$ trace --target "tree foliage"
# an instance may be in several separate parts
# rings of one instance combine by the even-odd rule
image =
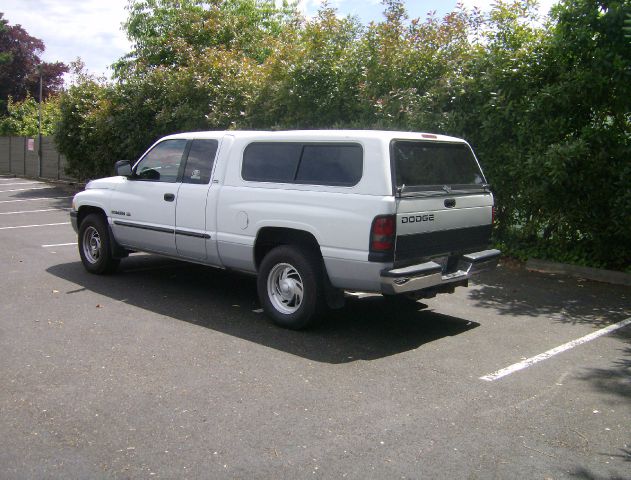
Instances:
[[[64,94],[61,103],[62,121],[56,137],[76,176],[92,177],[109,173],[116,159],[135,158],[160,135],[187,130],[246,128],[375,128],[438,132],[464,137],[472,143],[493,185],[498,203],[497,242],[517,257],[530,255],[599,266],[628,269],[631,257],[631,40],[628,36],[631,0],[562,0],[547,18],[538,16],[535,0],[500,0],[486,13],[459,7],[444,17],[409,18],[403,0],[383,0],[384,18],[365,26],[354,17],[342,17],[326,2],[314,18],[302,18],[291,4],[276,5],[273,0],[131,0],[126,28],[134,50],[115,64],[116,79],[111,84],[84,77]]]
[[[0,136],[26,136],[33,137],[38,135],[39,131],[39,105],[36,100],[29,96],[20,102],[14,102],[10,97],[7,106],[7,115],[0,118]],[[44,135],[53,135],[60,119],[59,96],[52,96],[42,103],[41,133]]]
[[[63,74],[68,71],[68,67],[60,62],[42,62],[39,55],[45,50],[43,41],[30,35],[19,25],[9,25],[2,12],[0,12],[0,115],[6,115],[10,97],[15,102],[20,102],[28,97],[39,98],[39,78],[41,69],[43,98],[47,98],[51,95],[58,93],[63,84]]]
[[[498,237],[517,254],[541,256],[565,261],[627,269],[631,258],[630,162],[631,118],[631,48],[624,36],[624,18],[631,10],[631,3],[588,0],[565,0],[553,9],[551,23],[543,29],[521,21],[528,13],[528,8],[515,17],[519,7],[529,7],[526,1],[506,10],[494,8],[494,27],[481,54],[473,63],[472,86],[460,99],[464,113],[459,131],[474,144],[498,193],[499,207]]]
[[[258,128],[323,128],[347,124],[354,120],[358,111],[359,80],[362,72],[362,59],[359,54],[360,24],[351,18],[338,18],[335,10],[325,3],[314,20],[301,22],[298,28],[288,29],[276,42],[274,51],[260,67],[258,80],[260,87],[253,97],[240,124]]]
[[[127,34],[133,46],[133,51],[116,63],[114,68],[118,77],[126,77],[132,74],[139,74],[160,67],[176,67],[191,66],[190,61],[202,57],[208,49],[234,50],[261,63],[271,52],[269,39],[279,36],[285,27],[296,20],[295,8],[286,4],[278,8],[273,0],[133,0],[128,4],[129,16],[125,24]]]

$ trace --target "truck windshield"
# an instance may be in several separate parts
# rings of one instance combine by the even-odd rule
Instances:
[[[463,143],[449,143],[407,140],[397,140],[392,143],[392,158],[396,180],[396,187],[406,191],[427,191],[459,189],[479,189],[484,188],[486,181],[483,175],[470,147]]]

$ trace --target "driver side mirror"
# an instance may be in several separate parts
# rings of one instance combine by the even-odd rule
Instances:
[[[132,166],[130,161],[126,160],[121,160],[116,162],[114,167],[115,171],[115,175],[119,176],[132,177]]]

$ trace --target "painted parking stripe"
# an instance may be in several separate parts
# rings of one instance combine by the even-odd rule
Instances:
[[[72,242],[68,243],[50,244],[42,245],[43,248],[57,247],[66,246],[76,246],[77,244],[77,242]]]
[[[0,230],[18,229],[25,228],[31,228],[40,227],[51,226],[68,225],[71,223],[69,222],[62,222],[60,223],[41,224],[33,225],[12,226],[6,227],[0,227]]]
[[[0,193],[5,193],[22,191],[37,190],[52,188],[56,188],[53,186],[39,186],[41,187],[24,188],[16,189],[4,190],[0,190]]]
[[[44,183],[42,182],[24,182],[10,183],[6,183],[2,182],[1,184],[0,182],[0,186],[6,186],[25,185],[44,185]]]
[[[0,201],[0,203],[8,203],[21,202],[32,201],[51,200],[62,199],[73,198],[73,196],[63,196],[59,197],[42,197],[26,199],[22,199],[4,200]]]
[[[601,329],[584,336],[578,339],[571,341],[540,354],[497,371],[478,378],[485,381],[494,381],[511,374],[529,367],[539,362],[550,358],[553,356],[612,332],[631,324],[631,317],[614,324],[610,325]]]
[[[71,209],[69,208],[49,208],[47,209],[40,209],[34,210],[20,211],[4,212],[0,212],[0,215],[23,214],[24,213],[37,213],[41,212],[58,211],[67,211]]]

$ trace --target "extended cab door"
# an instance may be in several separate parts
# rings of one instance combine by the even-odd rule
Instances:
[[[208,204],[209,190],[212,186],[211,181],[214,162],[218,147],[218,139],[195,139],[191,141],[177,198],[175,220],[175,237],[177,252],[180,256],[207,262],[213,264],[217,264],[216,248],[212,248],[215,242],[211,235],[212,226],[207,226],[207,217],[206,212]]]
[[[187,144],[187,139],[167,139],[155,145],[139,160],[134,169],[134,175],[121,184],[116,193],[112,196],[111,213],[113,233],[117,241],[123,246],[172,255],[176,255],[175,227],[176,199],[179,187],[178,174]]]

